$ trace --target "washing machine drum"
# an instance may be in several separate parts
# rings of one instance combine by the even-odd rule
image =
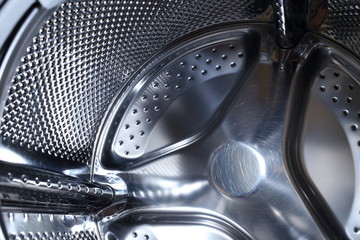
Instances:
[[[0,201],[0,239],[56,240],[194,239],[360,239],[360,194],[359,190],[360,128],[360,3],[356,1],[269,1],[247,0],[241,1],[219,0],[199,1],[175,0],[164,1],[92,0],[0,0]]]

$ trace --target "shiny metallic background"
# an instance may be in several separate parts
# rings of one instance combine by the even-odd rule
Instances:
[[[1,125],[1,134],[4,144],[28,149],[31,155],[43,155],[47,161],[63,162],[68,161],[89,166],[97,131],[106,110],[113,98],[127,82],[132,73],[157,51],[177,38],[196,30],[216,24],[242,20],[272,21],[270,3],[249,1],[65,1],[46,21],[37,34],[28,45],[9,87]]]
[[[272,238],[285,226],[290,231],[282,236],[299,238],[310,228],[312,233],[302,237],[337,238],[345,237],[359,238],[356,196],[346,196],[346,206],[338,206],[326,184],[316,180],[322,167],[303,171],[319,152],[327,151],[332,144],[352,148],[354,153],[347,149],[339,158],[350,159],[350,168],[359,155],[356,149],[360,142],[347,127],[353,125],[337,115],[335,120],[322,128],[315,127],[311,123],[327,114],[318,110],[327,107],[344,115],[358,111],[356,95],[352,95],[352,105],[332,105],[326,102],[336,96],[326,90],[326,98],[320,97],[318,89],[332,89],[337,84],[357,87],[359,79],[358,68],[360,52],[360,2],[355,0],[267,1],[254,0],[234,1],[184,1],[180,0],[160,1],[106,0],[102,1],[82,0],[1,0],[0,5],[0,112],[1,116],[0,131],[0,194],[2,213],[1,228],[4,239],[123,239],[150,238],[169,239],[166,230],[188,239],[248,239],[253,237]],[[289,153],[273,153],[269,146],[269,156],[281,156],[283,161],[271,164],[274,175],[267,175],[267,181],[285,179],[284,184],[269,194],[263,193],[269,200],[248,200],[257,211],[235,210],[239,189],[257,187],[252,185],[225,189],[232,176],[223,181],[223,158],[231,159],[233,150],[240,162],[249,155],[254,161],[253,150],[246,145],[231,144],[216,152],[208,178],[219,178],[215,182],[216,187],[228,191],[219,195],[212,192],[206,198],[214,197],[223,204],[214,216],[213,209],[206,199],[199,200],[205,207],[200,211],[198,201],[167,198],[167,202],[135,195],[154,187],[151,183],[164,182],[176,188],[179,183],[162,175],[169,163],[166,157],[159,162],[128,172],[113,168],[103,168],[104,159],[97,158],[106,121],[104,117],[110,117],[120,97],[127,94],[137,76],[146,75],[146,66],[156,66],[155,62],[185,42],[203,34],[238,24],[261,35],[260,53],[264,56],[255,67],[258,71],[245,86],[265,94],[253,101],[252,112],[262,116],[262,103],[274,103],[266,106],[273,123],[286,129],[290,126],[300,132],[276,131],[274,139],[289,142]],[[209,184],[190,177],[191,170],[197,171],[202,168],[189,162],[178,177],[182,179],[181,186]],[[323,134],[331,128],[342,133],[346,127],[344,136],[333,135],[328,145],[325,137],[315,138],[311,133]],[[284,158],[297,154],[298,145],[305,148],[299,166]],[[285,202],[286,191],[291,192],[289,202],[298,208],[276,209],[276,202]],[[170,214],[164,207],[179,200],[182,207],[191,206],[198,209],[172,209]],[[307,94],[291,100],[294,91],[287,79],[293,79],[300,92]],[[250,173],[257,163],[250,162],[245,167],[234,165],[241,170],[248,170],[250,179],[259,177]],[[285,112],[289,109],[301,109],[290,118],[294,124],[288,124]],[[269,212],[257,222],[254,213],[261,214],[262,204],[266,205]],[[350,175],[351,190],[356,192],[357,176]],[[242,92],[243,103],[255,96],[250,91]],[[234,112],[226,121],[244,123]],[[186,152],[181,152],[172,159],[189,159]],[[320,75],[325,71],[330,82],[323,84]],[[349,88],[336,97],[350,97]],[[275,216],[276,222],[283,227],[272,226],[270,216]],[[266,226],[264,232],[275,235],[262,234],[257,226]],[[248,180],[246,173],[234,183]],[[311,221],[302,224],[311,215],[319,227]],[[311,83],[301,84],[302,79],[312,79]],[[325,104],[313,109],[317,100]],[[254,129],[254,140],[262,141]],[[281,113],[270,111],[271,107],[281,109]],[[349,210],[349,214],[341,214],[341,209]],[[266,116],[262,127],[274,127],[266,124]],[[339,84],[335,71],[342,77]],[[146,224],[159,222],[154,227]],[[234,136],[243,134],[234,130]],[[159,191],[168,191],[163,185]],[[293,230],[290,223],[296,223]],[[255,116],[252,124],[257,124]]]

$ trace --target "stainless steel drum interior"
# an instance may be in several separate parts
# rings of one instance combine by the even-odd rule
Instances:
[[[81,240],[254,239],[360,239],[360,30],[360,2],[356,0],[272,0],[203,1],[175,0],[162,1],[110,0],[0,0],[0,240]]]

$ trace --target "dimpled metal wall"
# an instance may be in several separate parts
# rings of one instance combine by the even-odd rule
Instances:
[[[1,122],[1,137],[6,144],[26,148],[31,152],[78,162],[84,164],[90,164],[91,153],[96,134],[102,118],[110,102],[128,80],[133,71],[160,48],[181,36],[198,29],[216,24],[247,19],[266,19],[270,17],[261,17],[267,8],[266,4],[257,5],[252,0],[240,1],[176,1],[66,1],[42,27],[27,49],[27,54],[23,57],[11,84]]]

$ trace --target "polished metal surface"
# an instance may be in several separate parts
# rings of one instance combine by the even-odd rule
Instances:
[[[107,166],[117,166],[121,168],[131,167],[142,164],[167,153],[176,150],[192,143],[208,132],[212,126],[218,122],[226,108],[226,103],[228,103],[253,68],[260,45],[260,35],[255,31],[245,28],[240,31],[235,30],[222,33],[208,34],[197,42],[190,41],[182,46],[177,47],[176,52],[171,52],[164,57],[146,67],[150,71],[139,75],[133,82],[137,83],[128,94],[123,94],[120,101],[116,106],[116,116],[122,116],[121,121],[116,120],[109,128],[117,128],[112,145],[105,147],[104,151],[113,153],[115,159],[107,158],[102,163]]]
[[[214,213],[203,211],[197,212],[197,209],[185,208],[173,208],[170,212],[169,209],[141,209],[129,211],[124,211],[121,215],[121,219],[111,224],[107,223],[112,220],[104,219],[98,223],[102,238],[108,240],[127,239],[125,240],[136,239],[204,239],[202,240],[211,239],[227,240],[253,239],[247,233],[233,222],[221,215],[214,215]]]
[[[61,174],[57,174],[39,169],[32,168],[19,165],[3,165],[0,169],[0,199],[3,205],[17,207],[21,206],[31,208],[35,207],[44,209],[51,212],[93,212],[101,208],[106,205],[110,204],[114,196],[114,192],[110,187],[84,181],[76,178]]]
[[[0,0],[0,231],[0,239],[62,240],[187,239],[360,239],[359,189],[360,129],[360,94],[359,27],[360,6],[357,1],[294,0],[197,1],[57,0]]]
[[[172,41],[188,33],[206,27],[222,23],[243,20],[270,21],[272,9],[269,3],[258,1],[209,1],[205,4],[195,1],[134,1],[108,0],[104,1],[92,0],[87,1],[69,0],[60,5],[56,10],[45,8],[61,1],[41,1],[31,6],[33,11],[51,15],[44,24],[38,23],[28,26],[27,31],[33,26],[42,26],[37,31],[37,35],[23,46],[24,41],[12,41],[19,44],[8,53],[11,63],[2,64],[3,72],[0,82],[3,86],[2,102],[0,102],[1,122],[0,133],[1,155],[9,155],[9,163],[11,158],[17,159],[18,163],[45,168],[52,171],[63,172],[73,169],[73,175],[89,173],[90,161],[96,135],[105,112],[113,98],[127,84],[132,73],[152,55]],[[6,12],[18,11],[14,8]],[[19,29],[19,35],[23,33]]]
[[[247,195],[250,195],[257,190],[257,188],[266,176],[266,166],[264,157],[259,154],[256,150],[247,145],[239,143],[229,143],[218,150],[214,155],[211,165],[211,174],[214,184],[219,191],[230,197],[243,197]]]
[[[175,52],[160,53],[164,60],[155,60],[160,63],[165,60],[164,70],[150,67],[148,71],[144,70],[128,89],[129,95],[122,94],[112,108],[105,125],[103,134],[99,139],[100,143],[94,171],[94,180],[97,181],[97,175],[102,175],[102,169],[124,169],[117,174],[127,183],[129,196],[125,210],[131,215],[131,210],[161,208],[165,214],[170,215],[178,208],[188,208],[192,210],[189,215],[195,216],[200,213],[226,217],[231,221],[237,231],[256,239],[320,239],[325,238],[290,181],[284,163],[284,149],[286,145],[283,141],[287,107],[292,76],[290,72],[296,67],[296,58],[291,64],[283,65],[279,61],[282,50],[277,47],[273,33],[274,29],[272,25],[236,25],[209,32],[206,47],[201,47],[202,35],[194,39],[174,47]],[[130,158],[119,158],[117,149],[114,144],[120,148],[119,138],[126,137],[132,126],[128,120],[127,112],[134,109],[133,101],[127,100],[130,96],[136,100],[143,95],[143,89],[154,88],[153,84],[157,76],[152,77],[152,70],[161,73],[170,69],[177,69],[181,62],[189,62],[181,59],[191,59],[190,68],[196,61],[205,63],[215,43],[221,47],[223,43],[234,48],[234,60],[238,55],[238,51],[242,52],[241,58],[248,64],[237,62],[238,70],[243,74],[232,74],[233,68],[225,68],[213,81],[223,85],[235,78],[239,86],[231,101],[225,102],[220,110],[210,112],[212,116],[211,120],[216,120],[216,113],[223,113],[219,121],[198,138],[187,145],[175,144],[176,148],[171,151],[166,151],[166,145],[155,152],[152,161],[143,161],[141,155]],[[182,133],[193,126],[177,124],[182,120],[181,116],[187,116],[187,105],[196,108],[193,113],[204,110],[197,103],[202,102],[201,97],[210,101],[218,96],[209,94],[208,89],[199,84],[193,87],[198,89],[184,93],[187,99],[185,106],[173,112],[179,117],[166,120],[168,127]],[[120,213],[118,218],[114,218],[103,226],[111,232],[109,239],[120,239],[123,235],[119,234],[114,238],[114,228],[128,219]],[[222,61],[223,65],[230,64],[233,57],[229,49],[229,61],[214,58],[214,64],[209,67],[196,69],[201,74],[205,70],[211,73],[210,69]],[[123,230],[128,234],[145,224],[134,220],[133,228]],[[253,38],[251,50],[242,46],[249,35]],[[185,82],[187,78],[182,80],[174,77],[169,79],[173,86]],[[177,50],[187,46],[193,47],[174,58],[168,56],[177,56]],[[228,43],[228,36],[239,36],[236,41]],[[157,229],[156,221],[146,224]],[[202,119],[194,117],[193,121],[200,124]],[[162,117],[166,115],[166,110],[173,109],[171,104],[164,112]],[[155,137],[149,141],[155,142],[162,139]],[[196,59],[197,55],[207,56],[203,59]],[[204,50],[200,54],[197,46]],[[150,102],[160,101],[151,99],[148,93]],[[210,36],[222,38],[223,42],[217,39]],[[124,102],[130,107],[124,109]],[[220,90],[213,92],[221,94]],[[123,127],[129,123],[129,128]]]
[[[360,122],[360,102],[358,98],[360,91],[360,61],[342,49],[321,38],[308,34],[302,41],[302,45],[306,44],[308,50],[302,54],[306,57],[294,80],[298,85],[302,85],[298,95],[294,94],[294,100],[297,104],[292,107],[301,110],[302,116],[294,112],[294,117],[300,121],[300,129],[297,137],[293,136],[289,141],[293,141],[298,147],[289,149],[289,151],[296,151],[303,171],[302,176],[309,176],[309,184],[314,184],[317,193],[328,206],[324,206],[325,211],[332,211],[349,238],[358,239],[360,217],[359,212],[359,178],[358,167],[360,156],[360,135],[358,129]]]
[[[288,1],[284,0],[274,0],[272,4],[273,4],[274,13],[277,36],[276,36],[278,44],[283,48],[289,49],[295,47],[298,43],[306,31],[308,27],[309,17],[309,1],[297,0]]]
[[[55,239],[68,240],[78,239],[87,240],[100,240],[99,234],[96,225],[92,216],[76,215],[71,215],[67,214],[63,215],[54,214],[32,213],[16,213],[9,211],[4,211],[2,214],[2,221],[8,232],[8,240],[15,240],[25,239],[30,240],[51,240]]]

